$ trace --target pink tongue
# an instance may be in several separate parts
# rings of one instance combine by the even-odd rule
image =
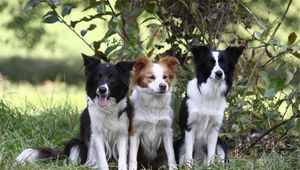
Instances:
[[[107,103],[107,97],[101,97],[100,95],[99,100],[98,102],[100,103],[98,103],[100,107],[105,107]]]

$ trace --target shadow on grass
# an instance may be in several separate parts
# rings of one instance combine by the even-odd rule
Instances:
[[[0,71],[4,77],[13,82],[19,83],[20,82],[29,82],[33,84],[37,84],[42,83],[47,80],[56,81],[63,81],[69,84],[77,84],[84,81],[82,62],[79,58],[77,59],[72,58],[68,60],[64,59],[51,59],[29,58],[13,57],[8,58],[0,58]]]

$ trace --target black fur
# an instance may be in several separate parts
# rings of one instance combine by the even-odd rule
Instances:
[[[194,58],[193,56],[195,67],[195,73],[198,80],[198,86],[206,82],[211,73],[212,69],[215,65],[215,61],[213,57],[210,49],[206,46],[195,46],[191,48],[191,53],[192,51]],[[220,52],[219,59],[219,64],[226,76],[225,75],[225,80],[228,88],[225,94],[226,95],[232,84],[234,75],[235,66],[237,62],[239,57],[242,53],[245,48],[246,47],[243,46],[239,47],[229,47],[224,51],[217,51]]]
[[[97,96],[96,90],[100,85],[104,84],[108,84],[109,93],[109,97],[115,98],[117,103],[123,99],[127,97],[129,87],[130,79],[130,73],[133,66],[135,62],[119,62],[116,64],[101,64],[99,59],[95,57],[91,57],[84,54],[82,54],[83,58],[85,71],[86,81],[86,90],[87,96],[93,99]],[[53,149],[49,148],[38,148],[39,154],[38,158],[52,158],[59,159],[70,155],[71,148],[78,145],[80,158],[80,163],[83,164],[87,161],[88,145],[90,141],[91,133],[91,122],[89,112],[86,107],[81,114],[80,121],[80,133],[78,138],[71,139],[65,143],[65,146],[63,151]],[[128,113],[131,108],[129,104],[124,111]]]
[[[193,55],[193,59],[195,67],[195,75],[197,79],[198,88],[201,94],[200,88],[201,84],[206,82],[210,76],[212,70],[215,65],[215,60],[212,55],[211,50],[206,46],[194,46],[190,49]],[[239,57],[242,53],[245,47],[241,46],[242,47],[229,47],[224,51],[219,51],[219,65],[224,72],[225,76],[225,81],[227,85],[227,91],[222,95],[226,95],[232,85],[234,74],[235,66],[237,62]],[[185,135],[185,131],[191,131],[191,125],[188,125],[187,122],[189,116],[187,103],[186,103],[189,96],[186,95],[181,104],[180,111],[179,120],[179,124],[181,131],[181,138],[174,142],[175,151],[176,159],[177,163],[179,163],[179,149],[184,142]],[[218,138],[217,144],[222,148],[225,153],[225,163],[227,160],[227,147],[226,142]]]

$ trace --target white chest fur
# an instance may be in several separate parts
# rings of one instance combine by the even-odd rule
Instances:
[[[124,110],[126,107],[126,98],[125,98],[118,103],[117,104],[114,98],[110,98],[108,101],[107,105],[105,108],[101,108],[96,104],[99,102],[88,99],[88,108],[90,116],[91,122],[91,138],[96,137],[102,136],[104,140],[106,149],[107,151],[107,156],[110,157],[112,153],[113,154],[115,155],[115,150],[117,139],[119,136],[128,135],[128,131],[129,121],[127,116],[126,113],[122,113],[119,117],[120,112]]]
[[[198,138],[206,137],[205,132],[209,133],[212,128],[219,128],[222,122],[226,105],[226,99],[224,93],[226,90],[226,86],[225,81],[221,81],[217,82],[214,80],[208,79],[206,83],[202,83],[199,89],[196,78],[188,82],[187,91],[188,98],[187,101],[189,115],[188,118],[188,125],[192,126],[191,128],[195,130],[204,133],[198,133]]]
[[[141,143],[146,152],[148,152],[148,156],[155,157],[157,149],[160,145],[162,137],[164,133],[171,130],[172,123],[173,117],[173,111],[170,106],[171,98],[171,91],[164,94],[151,94],[142,92],[140,87],[136,87],[132,94],[131,98],[132,104],[133,102],[134,108],[133,127],[134,131],[140,136]]]
[[[128,118],[124,112],[119,118],[119,113],[125,109],[126,107],[126,98],[125,98],[118,103],[117,104],[114,98],[110,98],[108,101],[107,105],[105,108],[101,108],[97,105],[97,101],[93,101],[89,98],[88,104],[88,108],[91,120],[91,124],[92,132],[101,133],[105,133],[103,134],[110,133],[107,131],[111,131],[113,133],[118,131],[123,132],[123,131],[127,131],[128,123]]]

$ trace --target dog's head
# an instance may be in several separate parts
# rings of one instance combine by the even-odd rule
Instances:
[[[99,107],[105,107],[107,104],[107,102],[110,97],[115,98],[117,103],[121,100],[126,97],[128,91],[130,79],[130,73],[135,62],[119,62],[116,64],[101,64],[99,59],[93,56],[92,57],[82,54],[84,63],[85,71],[85,75],[87,80],[86,83],[86,87],[87,95],[93,100],[98,102]]]
[[[191,52],[193,53],[193,60],[194,58],[196,76],[198,80],[200,83],[205,82],[209,79],[211,79],[217,81],[221,81],[225,80],[226,82],[230,84],[231,83],[235,67],[235,65],[237,62],[245,47],[241,46],[242,47],[228,47],[226,50],[222,51],[215,51],[211,50],[206,46],[195,46],[191,48]]]
[[[168,56],[163,58],[158,62],[160,63],[155,63],[151,62],[151,60],[146,57],[141,57],[137,58],[134,66],[134,70],[133,83],[138,86],[142,88],[148,92],[153,93],[159,94],[163,94],[170,91],[175,75],[176,65],[180,63],[179,62],[175,57]]]

